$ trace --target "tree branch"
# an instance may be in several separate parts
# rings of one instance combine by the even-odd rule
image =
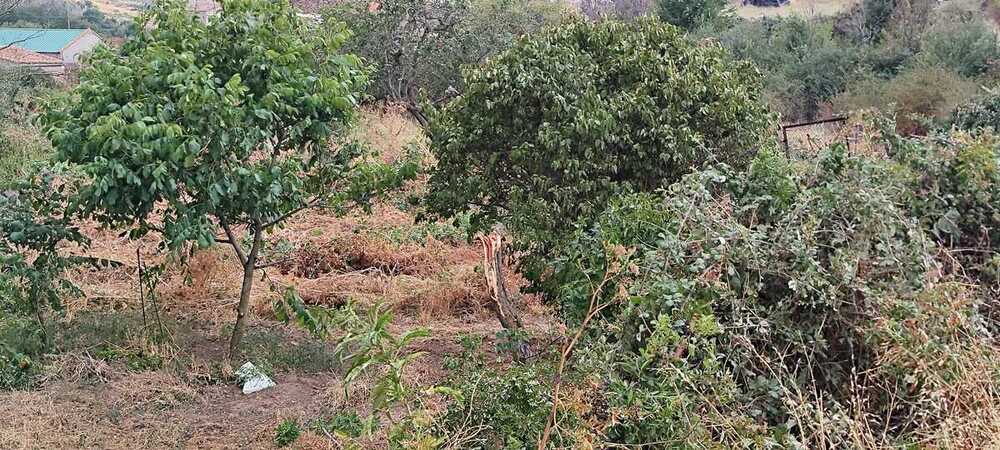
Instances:
[[[315,197],[303,205],[277,217],[277,218],[265,223],[261,227],[261,231],[266,230],[296,214],[302,211],[316,206],[322,198],[320,197]]]
[[[235,252],[241,264],[245,266],[247,263],[247,257],[244,252],[240,245],[236,239],[231,229],[224,219],[220,218],[219,220],[221,226],[225,232],[228,238],[227,242],[231,245]]]

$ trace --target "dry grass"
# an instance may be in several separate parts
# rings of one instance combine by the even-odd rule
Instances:
[[[734,2],[737,4],[736,11],[740,17],[751,19],[766,17],[785,17],[792,16],[809,17],[832,16],[850,7],[859,2],[859,0],[791,0],[791,4],[780,7],[761,7],[749,5],[742,5],[742,2]]]

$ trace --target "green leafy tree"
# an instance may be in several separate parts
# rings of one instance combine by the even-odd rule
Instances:
[[[230,344],[230,358],[236,354],[243,335],[255,270],[261,268],[260,253],[265,233],[298,212],[314,206],[347,206],[350,199],[363,199],[401,174],[359,158],[357,145],[330,146],[329,139],[351,121],[358,96],[366,80],[358,58],[337,51],[349,34],[341,27],[321,27],[302,20],[287,1],[223,0],[221,12],[204,23],[187,12],[181,2],[161,2],[139,20],[139,34],[125,44],[119,54],[109,49],[97,49],[80,76],[82,81],[67,101],[52,106],[41,119],[60,159],[80,166],[87,178],[77,200],[82,213],[112,227],[129,227],[133,237],[159,231],[167,248],[178,249],[189,242],[204,248],[218,242],[231,245],[244,272],[235,326]]]
[[[771,117],[761,100],[761,76],[749,63],[735,62],[717,45],[699,45],[685,38],[680,29],[651,20],[632,22],[572,23],[523,39],[513,48],[465,75],[466,91],[433,115],[431,126],[432,150],[439,162],[431,178],[427,205],[432,215],[451,216],[470,211],[473,230],[484,230],[503,222],[527,250],[546,252],[580,221],[589,221],[604,210],[607,200],[627,191],[655,191],[696,167],[716,160],[742,167],[757,148],[769,144]]]
[[[688,30],[693,30],[704,25],[730,22],[732,11],[727,0],[658,0],[657,7],[657,13],[661,20]]]

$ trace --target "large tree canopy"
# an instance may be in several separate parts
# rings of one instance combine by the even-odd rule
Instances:
[[[649,19],[631,23],[574,23],[524,38],[508,51],[465,75],[466,91],[436,114],[431,124],[432,149],[439,161],[431,180],[430,211],[445,217],[472,210],[474,223],[483,229],[502,221],[520,240],[540,249],[550,245],[579,220],[589,220],[604,209],[608,199],[625,191],[652,191],[667,185],[694,168],[719,160],[741,167],[761,144],[766,144],[771,117],[761,102],[761,75],[749,64],[732,61],[717,44],[698,44],[686,38],[681,30]]]

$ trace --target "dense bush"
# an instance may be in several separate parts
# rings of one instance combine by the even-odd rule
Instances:
[[[531,36],[465,77],[466,91],[436,114],[430,128],[432,149],[439,162],[431,177],[428,204],[433,213],[447,217],[471,210],[473,227],[481,230],[503,222],[526,247],[544,253],[570,231],[577,220],[588,221],[602,212],[608,199],[627,191],[653,191],[678,178],[695,167],[721,160],[738,167],[745,165],[754,151],[770,139],[771,118],[760,99],[760,74],[747,64],[734,62],[718,45],[699,45],[686,39],[680,29],[648,20],[633,22],[574,23]]]
[[[27,388],[32,385],[34,376],[39,372],[40,366],[37,360],[48,348],[48,342],[42,329],[35,320],[8,312],[0,303],[0,391]]]
[[[52,174],[46,174],[23,181],[0,193],[0,308],[12,313],[34,316],[41,322],[44,311],[49,308],[60,310],[63,298],[77,293],[75,287],[60,276],[72,265],[82,262],[80,258],[61,254],[60,249],[65,245],[86,244],[87,240],[79,231],[67,210],[67,204],[62,186],[57,183]]]
[[[1000,91],[993,89],[988,89],[985,94],[981,98],[977,98],[958,107],[953,113],[951,123],[956,127],[962,130],[971,131],[986,128],[991,128],[995,131],[1000,131]]]
[[[949,269],[970,275],[976,284],[988,289],[995,295],[1000,295],[1000,142],[991,131],[974,137],[962,133],[941,137],[931,145],[921,141],[903,139],[889,135],[888,146],[895,159],[905,166],[909,177],[908,202],[912,214],[920,219],[924,227],[941,245],[954,251],[954,258],[959,265]]]
[[[368,199],[375,192],[396,185],[402,175],[382,163],[363,159],[358,145],[330,146],[329,141],[349,124],[366,80],[357,57],[339,51],[348,34],[342,27],[322,29],[303,20],[287,1],[222,0],[220,13],[204,21],[190,14],[181,2],[162,2],[139,19],[142,32],[125,43],[120,52],[98,47],[81,73],[81,82],[67,97],[49,107],[41,119],[61,161],[77,166],[84,175],[77,199],[83,215],[112,227],[126,228],[133,238],[159,231],[163,246],[175,250],[189,243],[205,248],[220,240],[231,246],[244,273],[230,353],[236,354],[243,333],[255,271],[264,263],[258,259],[265,233],[301,210],[320,205],[343,209]]]
[[[952,411],[965,411],[961,402],[941,395],[983,373],[970,374],[964,361],[987,341],[975,294],[961,284],[927,276],[937,269],[936,248],[911,210],[908,177],[897,172],[894,164],[849,155],[840,147],[833,147],[812,165],[793,165],[775,154],[763,153],[747,173],[719,167],[692,174],[666,191],[663,201],[649,196],[624,198],[612,205],[593,228],[580,231],[553,266],[560,283],[552,286],[571,322],[585,308],[603,274],[624,263],[629,269],[597,292],[610,305],[577,358],[582,387],[592,395],[590,419],[612,444],[663,442],[695,447],[718,445],[729,447],[815,446],[854,447],[862,442],[898,445],[948,426],[942,419]],[[610,245],[637,249],[627,261],[606,250]]]
[[[475,436],[463,442],[467,448],[523,449],[537,448],[537,441],[543,430],[551,405],[551,388],[541,377],[537,370],[530,367],[515,367],[505,371],[482,368],[469,372],[462,373],[461,379],[453,386],[464,394],[451,403],[441,420],[442,434],[451,435],[471,434]],[[557,439],[556,444],[564,446],[571,443]]]

